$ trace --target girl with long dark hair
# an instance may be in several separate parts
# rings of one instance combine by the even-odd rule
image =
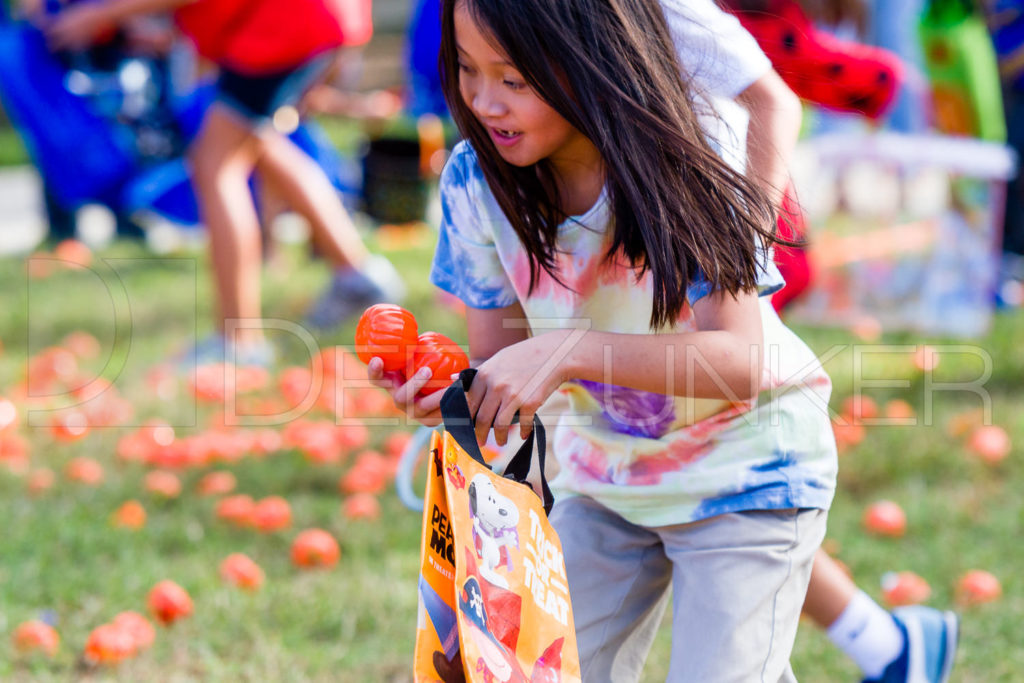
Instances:
[[[789,657],[815,549],[820,544],[835,483],[835,447],[827,412],[830,382],[812,352],[781,323],[764,296],[782,284],[767,255],[775,217],[770,198],[716,155],[699,122],[704,98],[684,79],[661,7],[655,0],[443,0],[441,74],[450,110],[463,135],[442,176],[442,226],[431,281],[466,302],[469,346],[479,372],[468,395],[481,442],[491,432],[504,445],[515,413],[525,426],[549,395],[564,392],[572,408],[549,440],[562,469],[553,483],[558,499],[551,517],[562,541],[585,680],[636,681],[672,587],[674,631],[670,681],[790,679]],[[428,377],[416,376],[403,385],[383,376],[380,360],[371,361],[369,375],[424,424],[439,423],[438,394],[413,399]]]

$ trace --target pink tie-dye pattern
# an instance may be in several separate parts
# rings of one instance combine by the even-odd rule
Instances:
[[[774,373],[769,363],[765,362],[760,391],[767,391],[799,384],[809,389],[828,390],[831,386],[831,381],[828,376],[820,373],[801,378],[792,374]]]
[[[588,481],[608,484],[650,486],[660,484],[665,474],[676,473],[711,453],[716,446],[714,435],[733,429],[732,419],[750,410],[754,401],[737,403],[713,416],[672,434],[672,439],[664,450],[648,455],[641,455],[624,467],[615,467],[610,461],[608,453],[584,437],[569,430],[562,433],[556,443],[557,452],[570,453],[569,464],[578,481]]]
[[[516,258],[510,273],[510,279],[521,301],[538,300],[545,300],[560,307],[573,307],[576,299],[575,292],[557,283],[543,268],[539,270],[537,283],[531,293],[530,288],[530,267],[529,258],[525,251],[521,251],[516,254]],[[561,263],[562,257],[560,256],[556,258],[559,263],[558,269],[560,273],[564,268]]]
[[[643,287],[647,282],[636,282],[634,270],[617,258],[606,263],[603,252],[578,255],[571,253],[556,254],[556,268],[561,284],[541,268],[536,287],[530,293],[530,267],[529,258],[525,251],[519,251],[509,269],[509,278],[521,300],[542,299],[560,307],[568,307],[567,315],[579,307],[582,302],[591,299],[599,287]]]
[[[654,485],[659,484],[665,474],[679,471],[709,454],[715,448],[714,435],[732,429],[731,420],[749,410],[753,402],[735,403],[728,409],[672,434],[671,441],[665,450],[649,455],[640,456],[629,465],[624,483],[632,485]]]
[[[595,446],[586,439],[571,432],[564,432],[558,440],[556,446],[556,452],[569,454],[567,465],[574,473],[574,478],[578,481],[591,481],[609,484],[613,482],[607,453]]]
[[[672,442],[667,450],[651,456],[641,456],[626,468],[623,484],[631,485],[646,486],[659,484],[665,474],[677,472],[709,453],[712,447],[710,443],[693,443],[688,440],[681,439]]]

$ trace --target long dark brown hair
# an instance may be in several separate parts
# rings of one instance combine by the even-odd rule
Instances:
[[[674,323],[686,301],[686,287],[701,271],[713,287],[733,295],[754,289],[757,277],[756,242],[774,240],[774,211],[766,195],[718,157],[706,141],[695,112],[694,94],[682,75],[658,0],[442,0],[441,76],[447,102],[457,126],[475,150],[488,185],[530,257],[531,290],[537,283],[541,268],[556,279],[557,230],[567,217],[561,209],[553,168],[546,159],[528,167],[517,167],[502,160],[487,132],[461,97],[453,13],[461,2],[484,33],[512,63],[535,93],[596,146],[603,159],[606,187],[613,215],[612,239],[606,258],[622,254],[640,277],[650,271],[654,288],[651,329]]]

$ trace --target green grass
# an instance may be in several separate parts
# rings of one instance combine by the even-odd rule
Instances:
[[[15,166],[29,163],[27,153],[22,143],[20,138],[14,130],[7,125],[0,125],[0,167],[7,166]]]
[[[288,680],[407,681],[410,670],[416,618],[419,518],[387,493],[380,522],[349,521],[340,514],[336,481],[344,466],[313,466],[291,451],[263,459],[248,458],[228,467],[238,476],[238,490],[257,497],[280,493],[292,503],[293,530],[266,535],[229,528],[213,518],[213,502],[191,493],[204,470],[183,473],[184,495],[175,501],[157,502],[142,490],[143,467],[119,463],[113,455],[122,430],[98,430],[76,444],[53,443],[45,429],[19,428],[31,440],[33,467],[48,466],[59,474],[54,489],[36,498],[26,493],[23,479],[0,470],[0,680]],[[842,455],[839,492],[831,515],[829,537],[863,589],[878,598],[880,576],[888,570],[913,570],[931,582],[931,606],[951,606],[955,579],[968,568],[985,568],[1002,579],[1005,596],[995,604],[966,610],[956,681],[1012,681],[1024,667],[1018,624],[1024,612],[1022,529],[1024,504],[1020,449],[995,469],[968,458],[962,443],[946,434],[949,417],[979,403],[972,393],[936,394],[933,425],[869,428],[865,442]],[[112,363],[92,362],[86,369],[106,376],[135,406],[139,420],[162,415],[180,425],[179,434],[195,433],[211,411],[194,405],[184,391],[171,403],[154,398],[143,379],[147,368],[168,357],[188,337],[208,331],[212,301],[206,263],[200,258],[155,259],[131,246],[116,245],[101,254],[90,271],[61,272],[43,280],[27,279],[21,261],[0,260],[0,287],[6,294],[4,315],[0,317],[0,395],[11,395],[24,373],[26,357],[78,328],[90,331],[113,356]],[[197,608],[193,618],[159,633],[153,649],[117,669],[96,673],[83,669],[78,658],[90,630],[125,609],[144,611],[146,591],[162,578],[172,578],[190,590]],[[995,420],[1024,444],[1024,358],[1017,343],[1024,335],[1024,314],[1000,315],[991,334],[976,345],[993,359],[994,373],[988,384]],[[303,250],[288,248],[264,274],[265,314],[287,320],[298,319],[328,274],[322,264],[309,264]],[[422,325],[466,342],[460,318],[437,303],[426,279],[431,246],[388,252],[415,288],[408,304]],[[802,624],[792,663],[802,681],[858,680],[856,669],[809,623]],[[342,561],[330,571],[301,573],[291,567],[287,551],[297,529],[314,526],[326,528],[342,542]],[[15,658],[8,641],[16,624],[52,610],[63,639],[55,660]],[[880,402],[897,396],[910,401],[923,416],[926,385],[905,354],[870,355],[865,378],[910,380],[910,388],[867,391]],[[866,535],[859,526],[864,505],[883,497],[902,504],[910,521],[906,538],[891,541]],[[267,585],[253,596],[222,585],[216,569],[226,554],[245,551],[267,571]],[[80,454],[103,461],[107,478],[98,489],[73,485],[60,475],[64,463]],[[135,533],[115,530],[108,523],[109,514],[129,497],[141,499],[150,515],[146,528]],[[854,350],[848,347],[827,364],[836,384],[833,406],[852,391]],[[977,359],[945,356],[934,377],[938,381],[967,381],[980,372]],[[670,648],[668,629],[662,628],[650,657],[644,681],[665,680]],[[843,331],[800,329],[818,353],[853,342]],[[301,345],[282,336],[277,339],[287,362],[305,361]],[[322,345],[351,342],[352,326],[316,340]],[[885,343],[914,344],[925,340],[894,334]],[[389,428],[373,428],[372,444],[380,445]]]

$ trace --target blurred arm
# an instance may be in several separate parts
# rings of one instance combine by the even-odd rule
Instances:
[[[182,5],[189,4],[196,0],[107,0],[103,2],[95,3],[99,8],[103,8],[108,20],[114,23],[119,23],[129,18],[143,14],[149,14],[170,11]]]
[[[796,144],[801,124],[802,112],[800,101],[773,69],[757,80],[739,95],[737,99],[751,114],[747,137],[747,175],[766,192],[776,207],[780,205],[784,191],[789,183],[788,167]]]
[[[46,30],[48,42],[52,49],[81,49],[91,44],[102,33],[136,16],[170,11],[195,0],[106,0],[98,2],[84,2],[67,7],[58,14]]]

